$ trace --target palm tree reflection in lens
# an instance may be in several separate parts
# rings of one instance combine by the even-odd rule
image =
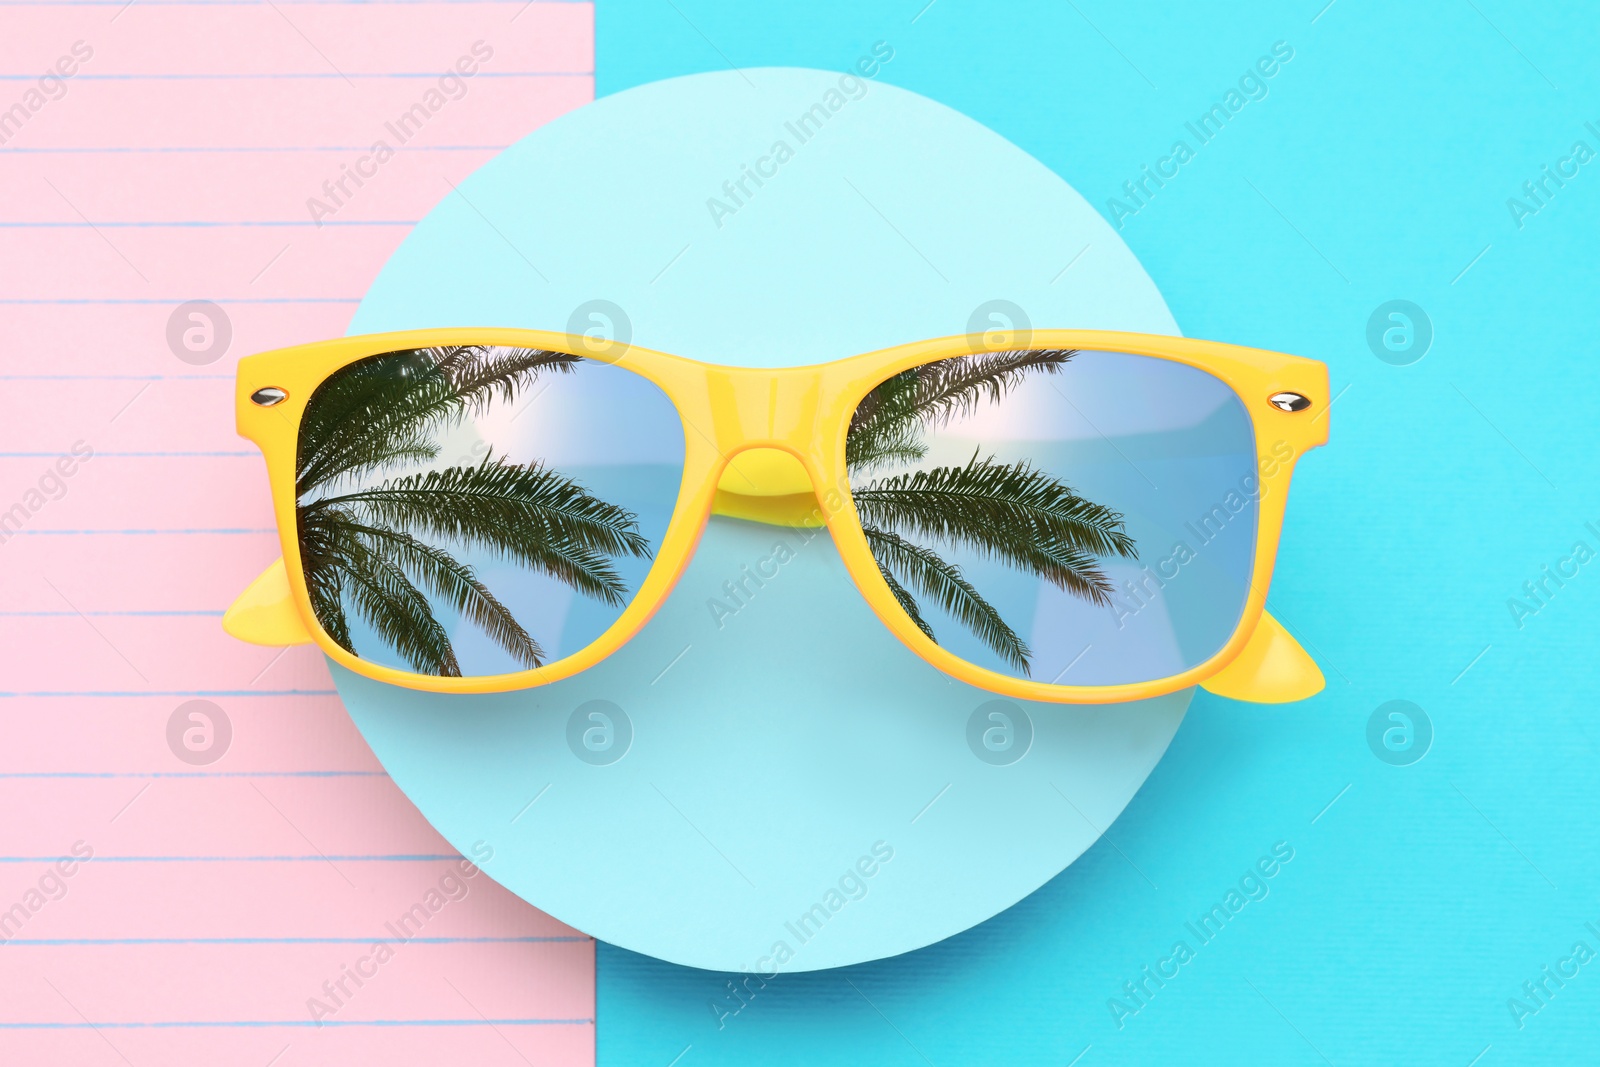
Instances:
[[[909,617],[929,639],[938,640],[920,610],[917,595],[929,597],[1011,666],[1027,674],[1032,653],[1028,645],[954,565],[921,540],[968,548],[1034,575],[1071,594],[1105,607],[1111,605],[1112,583],[1096,560],[1103,556],[1138,557],[1133,540],[1125,531],[1123,514],[1078,496],[1068,485],[1025,460],[1009,463],[975,452],[966,465],[932,467],[866,480],[881,468],[917,463],[927,455],[926,430],[972,412],[980,402],[998,403],[1030,373],[1056,374],[1077,353],[1072,349],[988,353],[956,357],[916,367],[890,378],[866,397],[854,412],[847,436],[846,456],[854,501],[869,546],[887,585]]]
[[[541,666],[547,653],[459,555],[471,549],[520,564],[614,607],[625,606],[629,591],[613,564],[613,557],[652,555],[634,512],[594,497],[582,485],[539,462],[515,463],[490,451],[477,464],[388,473],[399,465],[427,466],[440,455],[439,435],[500,402],[510,404],[544,374],[571,374],[582,357],[550,351],[489,346],[465,346],[394,353],[353,364],[322,383],[308,406],[300,427],[296,479],[298,533],[307,588],[318,620],[331,639],[355,656],[348,611],[358,614],[415,672],[458,677],[462,670],[449,634],[432,611],[435,600],[449,606],[523,667]]]

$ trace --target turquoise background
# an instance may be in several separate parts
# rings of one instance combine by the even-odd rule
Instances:
[[[596,71],[600,94],[679,74],[761,64],[845,68],[880,38],[897,50],[880,77],[968,113],[1032,153],[1100,207],[1280,39],[1295,58],[1121,230],[1188,334],[1293,351],[1328,361],[1337,393],[1332,442],[1300,468],[1270,606],[1321,661],[1331,684],[1317,699],[1285,707],[1247,706],[1199,693],[1165,758],[1106,837],[1048,886],[990,922],[929,949],[873,965],[777,978],[719,1031],[707,1005],[724,978],[600,946],[599,1063],[1091,1064],[1173,1062],[1501,1064],[1592,1058],[1600,1013],[1600,961],[1587,964],[1518,1028],[1506,1002],[1581,941],[1600,952],[1600,876],[1594,708],[1600,560],[1588,563],[1519,628],[1506,603],[1583,541],[1600,550],[1596,460],[1595,249],[1600,232],[1600,160],[1591,161],[1519,229],[1505,202],[1582,139],[1599,151],[1600,15],[1577,3],[1516,7],[1500,0],[1199,5],[937,3],[710,4],[693,0],[599,0]],[[1106,1002],[1173,943],[1279,840],[1295,852],[1252,902],[1118,1030]],[[1432,750],[1410,767],[1381,762],[1367,744],[1367,718],[1389,699],[1413,700],[1432,719]],[[1391,299],[1413,300],[1432,319],[1432,349],[1410,367],[1381,362],[1366,344],[1368,316]]]

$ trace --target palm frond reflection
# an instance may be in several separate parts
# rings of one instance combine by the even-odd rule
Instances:
[[[610,606],[624,606],[630,593],[615,564],[622,557],[650,558],[653,549],[633,511],[599,498],[578,481],[540,461],[521,463],[490,450],[474,463],[439,466],[442,436],[499,404],[513,405],[545,376],[574,374],[582,357],[551,351],[491,345],[411,350],[368,359],[345,368],[319,386],[301,422],[296,471],[297,518],[302,564],[313,608],[326,633],[346,651],[359,656],[352,618],[414,671],[458,677],[463,669],[450,630],[438,616],[443,608],[479,630],[516,665],[533,668],[545,663],[547,652],[480,576],[469,558],[512,562]]]
[[[882,473],[920,464],[929,455],[928,432],[975,412],[983,404],[999,404],[1031,375],[1056,375],[1077,354],[1075,350],[1054,349],[986,353],[945,359],[902,372],[875,388],[858,406],[847,432],[846,457],[854,500],[869,547],[891,592],[911,619],[930,639],[937,640],[917,597],[929,598],[1011,667],[1026,674],[1033,651],[991,602],[938,549],[955,548],[1014,567],[1088,602],[1109,607],[1114,586],[1098,562],[1101,557],[1137,558],[1136,547],[1118,510],[1082,498],[1068,484],[1026,460],[1004,462],[978,447],[967,462]]]

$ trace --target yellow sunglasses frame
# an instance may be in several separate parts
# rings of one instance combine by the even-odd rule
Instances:
[[[274,646],[313,643],[338,664],[377,681],[439,693],[491,693],[531,687],[569,678],[603,660],[636,634],[664,601],[685,569],[711,513],[793,526],[825,526],[853,581],[881,622],[912,651],[951,677],[1002,696],[1054,703],[1099,704],[1147,699],[1198,684],[1225,697],[1271,703],[1302,699],[1322,689],[1323,676],[1311,659],[1265,608],[1294,463],[1307,449],[1327,443],[1327,368],[1317,361],[1264,350],[1170,336],[1082,330],[1034,330],[1023,346],[1010,336],[957,336],[906,344],[825,364],[777,369],[752,369],[707,364],[643,348],[559,333],[503,328],[453,328],[354,336],[251,355],[238,363],[236,390],[237,431],[260,448],[265,458],[283,556],[256,580],[224,615],[223,627],[240,640]],[[863,397],[893,374],[940,359],[1017,347],[1116,351],[1169,360],[1204,370],[1232,387],[1254,424],[1260,482],[1254,570],[1245,609],[1233,635],[1219,652],[1196,667],[1164,679],[1105,686],[1058,685],[1005,675],[964,661],[925,636],[902,610],[879,572],[854,508],[844,462],[849,420]],[[389,352],[456,345],[493,345],[563,351],[621,366],[656,384],[675,405],[686,430],[681,492],[650,570],[620,617],[589,646],[544,666],[489,677],[443,677],[411,673],[362,660],[335,643],[317,622],[304,581],[297,533],[295,479],[298,432],[307,401],[328,375],[356,361]],[[1310,401],[1302,410],[1282,410],[1269,399],[1287,391]],[[281,389],[287,397],[270,407],[255,403],[251,395],[265,388]]]

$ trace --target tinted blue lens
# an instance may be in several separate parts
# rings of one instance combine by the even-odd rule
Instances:
[[[880,571],[911,619],[941,645],[967,661],[1014,676],[1063,685],[1110,685],[1163,679],[1199,665],[1221,650],[1239,624],[1253,571],[1260,490],[1253,426],[1240,400],[1228,385],[1205,372],[1170,360],[1106,351],[1039,350],[970,355],[940,361],[891,378],[861,402],[851,424],[848,449],[852,493]]]
[[[297,509],[302,566],[314,608],[324,630],[349,652],[374,663],[420,674],[478,676],[525,670],[569,655],[592,643],[624,611],[650,567],[680,491],[684,451],[682,425],[670,400],[651,381],[608,364],[558,352],[490,346],[465,346],[396,352],[365,359],[330,376],[312,395],[300,427],[297,463]]]

